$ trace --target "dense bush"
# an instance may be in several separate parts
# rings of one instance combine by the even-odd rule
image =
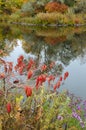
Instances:
[[[38,1],[35,0],[34,1],[30,1],[23,4],[21,8],[22,12],[26,14],[28,15],[26,16],[32,15],[33,16],[38,13],[40,12],[44,12],[44,7],[47,2],[49,2],[49,0],[41,0],[43,1],[37,0]]]
[[[67,6],[64,4],[63,4],[56,2],[50,2],[45,5],[45,10],[50,13],[51,12],[59,12],[64,13],[68,10],[68,6]]]
[[[64,24],[71,25],[77,24],[82,23],[80,24],[84,23],[84,21],[82,15],[78,15],[80,14],[76,15],[68,13],[64,14],[66,15],[59,13],[54,12],[52,13],[40,13],[36,15],[36,21],[39,23],[47,25],[48,24],[53,24],[53,23],[58,25],[61,24],[59,25],[63,24],[64,26]]]
[[[34,6],[34,2],[28,2],[24,4],[23,5],[21,9],[21,10],[23,13],[27,13],[27,16],[32,15],[33,15],[35,10]]]
[[[9,20],[11,23],[11,19],[13,22],[18,22],[18,21],[20,18],[20,13],[16,13],[18,12],[14,13],[8,17],[10,18]]]

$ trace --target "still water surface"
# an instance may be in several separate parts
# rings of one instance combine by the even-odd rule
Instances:
[[[16,63],[16,60],[18,56],[23,55],[27,59],[28,57],[32,57],[37,59],[38,64],[41,62],[50,63],[52,60],[57,62],[61,64],[62,65],[61,74],[62,74],[66,71],[70,72],[69,73],[69,76],[65,82],[61,87],[60,90],[65,89],[69,90],[70,92],[75,94],[75,95],[83,98],[86,99],[86,28],[47,28],[49,29],[36,28],[24,27],[12,25],[0,25],[0,57],[1,57],[8,61],[12,61]]]

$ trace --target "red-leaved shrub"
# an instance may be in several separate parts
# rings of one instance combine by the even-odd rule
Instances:
[[[45,9],[46,11],[51,13],[52,12],[59,12],[64,13],[68,10],[68,6],[67,5],[56,2],[50,2],[45,5]]]

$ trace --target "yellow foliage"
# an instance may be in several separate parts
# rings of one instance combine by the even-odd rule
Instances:
[[[20,98],[16,97],[16,108],[15,106],[16,111],[21,111],[21,109],[20,104],[23,98],[23,96],[18,97]]]
[[[70,130],[79,130],[74,126],[70,128],[68,129]]]

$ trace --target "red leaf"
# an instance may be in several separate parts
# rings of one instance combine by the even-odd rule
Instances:
[[[9,103],[7,103],[6,108],[8,113],[12,112],[11,111],[11,104]]]
[[[65,79],[69,76],[69,72],[65,72],[64,75],[64,80],[67,80]]]
[[[44,64],[45,65],[41,66],[41,71],[45,71],[47,68],[48,67]]]
[[[55,76],[51,75],[47,78],[48,80],[49,85],[51,80],[52,81],[53,80],[54,81],[55,80]]]
[[[28,97],[32,95],[32,87],[29,86],[25,86],[25,92],[27,97]]]
[[[27,75],[27,78],[30,79],[32,77],[33,73],[34,72],[30,70]]]
[[[28,71],[31,67],[31,63],[28,63],[27,69]]]
[[[61,84],[59,80],[54,86],[54,90],[55,90],[60,87]]]
[[[59,80],[60,81],[62,81],[63,80],[62,75]]]

